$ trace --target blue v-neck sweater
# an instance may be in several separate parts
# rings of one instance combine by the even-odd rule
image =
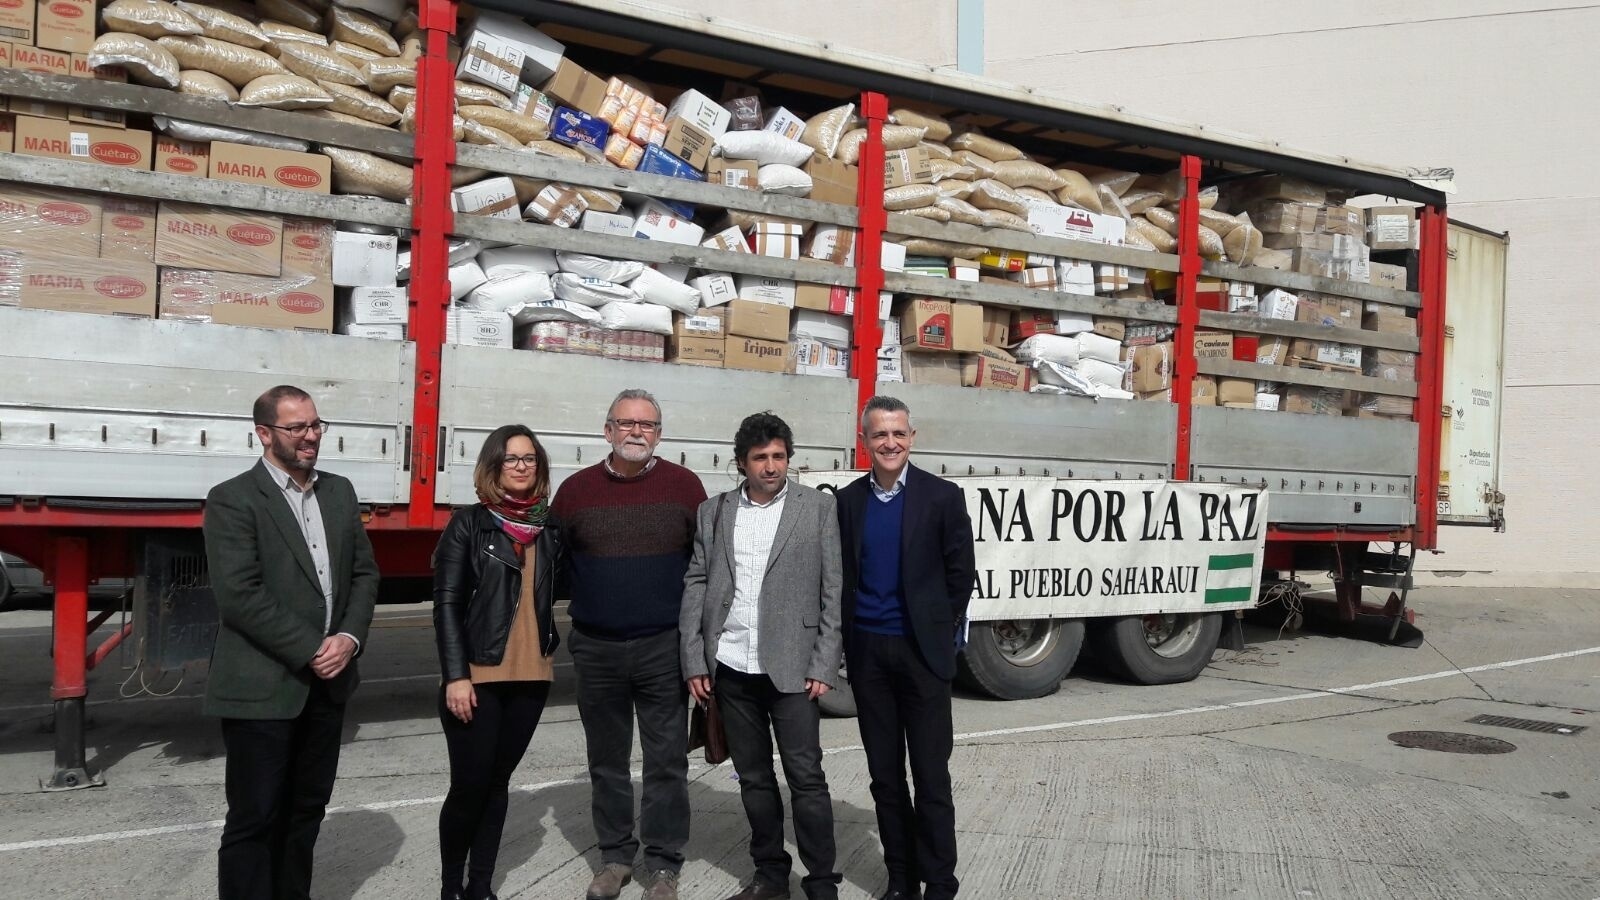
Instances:
[[[867,499],[865,512],[855,618],[856,627],[875,634],[904,635],[906,612],[901,583],[901,547],[902,525],[906,492],[902,490],[891,500],[885,503],[874,496]]]

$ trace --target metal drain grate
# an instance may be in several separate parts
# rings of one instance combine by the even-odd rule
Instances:
[[[1533,732],[1572,735],[1585,731],[1587,726],[1570,725],[1562,723],[1484,714],[1468,720],[1466,724],[1494,726]]]

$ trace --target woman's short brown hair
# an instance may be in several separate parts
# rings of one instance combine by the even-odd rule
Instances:
[[[479,498],[488,503],[500,503],[504,498],[504,493],[499,484],[509,440],[518,436],[527,438],[532,442],[538,462],[533,488],[534,497],[547,496],[550,490],[548,456],[537,436],[523,424],[504,425],[489,434],[481,447],[474,469],[474,486]]]

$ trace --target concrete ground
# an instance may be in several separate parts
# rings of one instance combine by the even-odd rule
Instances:
[[[954,767],[964,896],[977,898],[1438,897],[1600,898],[1600,592],[1434,590],[1415,595],[1424,646],[1404,649],[1333,636],[1250,628],[1245,652],[1222,651],[1198,681],[1167,687],[1132,687],[1101,677],[1089,660],[1051,698],[1009,703],[958,695]],[[214,854],[223,810],[221,744],[215,724],[198,716],[204,668],[147,683],[168,696],[117,699],[141,681],[113,657],[91,677],[90,767],[105,774],[105,788],[59,794],[38,791],[50,769],[48,615],[28,610],[0,614],[0,897],[214,897]],[[366,683],[350,707],[341,775],[319,845],[318,898],[421,898],[436,896],[436,815],[447,784],[444,748],[433,706],[437,680],[426,608],[384,607],[362,664]],[[562,667],[540,730],[516,778],[501,860],[501,898],[580,898],[595,863],[583,750],[569,667]],[[685,898],[725,898],[748,875],[747,832],[731,769],[699,765],[691,771],[694,826],[681,888]],[[827,719],[823,729],[846,898],[875,897],[886,885],[855,722]],[[1495,737],[1516,745],[1504,755],[1464,755],[1398,747],[1387,735],[1408,730],[1456,731]],[[1588,726],[1572,736],[1465,724],[1482,713]]]

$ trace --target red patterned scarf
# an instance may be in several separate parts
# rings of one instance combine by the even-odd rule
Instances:
[[[507,535],[520,544],[529,545],[535,541],[548,520],[549,508],[546,497],[542,496],[521,500],[507,495],[498,503],[483,501],[485,506],[496,518]]]

